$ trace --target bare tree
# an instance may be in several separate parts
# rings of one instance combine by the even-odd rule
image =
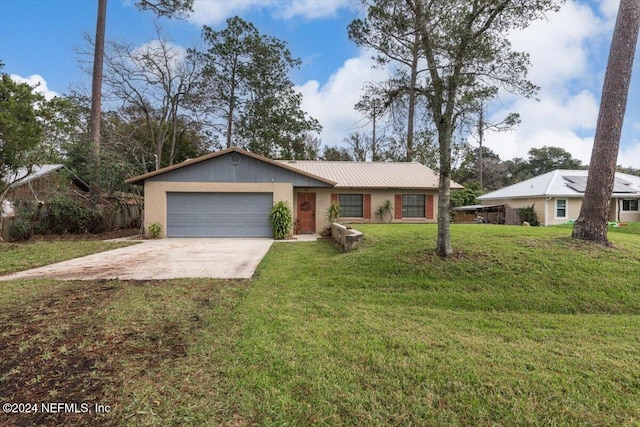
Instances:
[[[484,133],[487,131],[503,132],[511,129],[520,123],[520,116],[516,113],[509,114],[506,118],[497,123],[486,120],[486,114],[485,103],[481,99],[478,106],[478,118],[476,126],[476,135],[479,146],[478,153],[478,174],[480,187],[481,191],[484,187],[484,166],[485,166],[483,157],[484,151],[483,147],[484,141]]]
[[[640,24],[640,0],[621,0],[614,30],[603,87],[601,100],[584,199],[579,216],[574,226],[572,237],[608,245],[607,228],[611,199],[615,177],[616,163],[631,77],[633,63]]]
[[[379,97],[385,98],[384,104],[385,108],[406,98],[406,130],[405,147],[406,161],[412,161],[414,156],[415,120],[417,108],[418,90],[418,83],[420,75],[427,72],[425,65],[420,63],[421,53],[421,44],[415,16],[410,13],[403,2],[395,0],[375,0],[369,6],[366,19],[356,19],[348,26],[349,38],[359,45],[373,48],[378,54],[374,57],[377,66],[391,64],[396,67],[396,75],[390,78],[385,85],[376,88]],[[368,5],[370,0],[362,0],[363,4]]]
[[[143,117],[150,136],[155,146],[155,157],[156,169],[160,169],[163,153],[168,149],[168,165],[173,164],[177,137],[179,130],[179,118],[194,88],[199,72],[197,63],[185,50],[174,45],[164,37],[161,28],[156,26],[157,39],[139,47],[123,43],[111,42],[106,57],[107,71],[105,75],[105,83],[114,99],[119,100],[125,109],[132,109]]]
[[[367,161],[368,155],[370,151],[370,138],[363,133],[357,132],[352,132],[348,137],[343,140],[349,147],[354,160],[359,162],[363,162]]]
[[[364,113],[372,127],[372,133],[367,145],[370,152],[372,161],[380,161],[383,149],[383,138],[379,133],[380,119],[385,115],[388,105],[378,91],[377,86],[369,85],[366,90],[365,94],[361,98],[359,102],[355,104],[355,109]]]
[[[101,121],[101,100],[103,73],[104,52],[106,24],[107,0],[98,0],[97,22],[93,64],[91,104],[90,123],[90,130],[93,156],[95,161],[98,162],[100,157],[100,143],[101,133],[100,129]],[[184,17],[188,12],[192,10],[193,0],[140,0],[136,5],[141,10],[152,10],[159,16],[174,17]]]

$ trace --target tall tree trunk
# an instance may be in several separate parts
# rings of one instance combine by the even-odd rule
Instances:
[[[438,216],[437,220],[438,224],[437,242],[436,253],[442,257],[447,257],[453,253],[450,236],[450,192],[451,170],[451,149],[452,127],[448,118],[440,117],[438,126],[439,151],[440,159],[439,184],[438,209]]]
[[[101,140],[101,93],[103,69],[104,46],[105,36],[107,0],[98,0],[98,7],[94,56],[92,83],[92,94],[90,118],[90,130],[92,147],[91,151],[95,161],[99,161]]]
[[[419,47],[418,36],[416,36],[416,40],[414,41],[412,53],[413,56],[411,69],[409,93],[408,115],[407,134],[406,159],[407,163],[413,161],[414,147],[414,123],[416,104],[416,99],[417,95],[416,90],[418,69],[419,51]]]
[[[608,245],[607,227],[621,133],[632,72],[632,68],[640,23],[640,0],[621,0],[614,30],[603,88],[600,107],[585,194],[579,217],[575,224],[572,237]]]
[[[483,174],[484,170],[483,157],[483,146],[484,124],[484,108],[481,102],[480,107],[478,127],[479,149],[478,159],[479,177],[480,189],[483,190]]]
[[[376,105],[375,101],[374,101],[372,113],[372,139],[371,143],[372,159],[373,162],[377,161],[377,156],[378,156],[377,152],[376,129],[376,122],[377,114]]]
[[[232,146],[233,119],[234,112],[235,108],[235,97],[236,81],[237,77],[236,72],[236,65],[235,63],[232,72],[229,99],[226,135],[226,143],[228,149]]]

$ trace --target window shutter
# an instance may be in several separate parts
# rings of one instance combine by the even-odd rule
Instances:
[[[331,196],[331,203],[338,203],[338,194],[334,193],[332,193]]]
[[[426,195],[426,204],[425,209],[426,219],[433,219],[434,217],[434,199],[433,195]]]
[[[371,194],[364,194],[363,197],[363,219],[371,219]]]
[[[400,194],[396,194],[395,197],[395,208],[394,206],[395,212],[395,216],[394,214],[395,219],[402,219],[402,195]]]

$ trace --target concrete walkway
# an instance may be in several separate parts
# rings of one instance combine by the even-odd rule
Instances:
[[[125,280],[164,280],[178,278],[209,278],[242,279],[251,278],[256,268],[273,243],[272,239],[256,238],[202,238],[198,239],[168,238],[169,239],[146,240],[138,244],[95,254],[0,277],[0,281],[20,279],[45,278],[72,280],[120,279]]]

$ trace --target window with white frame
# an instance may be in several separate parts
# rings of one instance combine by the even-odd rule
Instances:
[[[567,216],[567,200],[565,199],[557,199],[556,202],[556,218],[566,218]]]
[[[363,194],[340,194],[339,197],[340,212],[340,216],[350,218],[348,217],[363,218]]]
[[[622,210],[625,211],[639,211],[639,200],[635,199],[636,200],[623,200],[622,203]]]

